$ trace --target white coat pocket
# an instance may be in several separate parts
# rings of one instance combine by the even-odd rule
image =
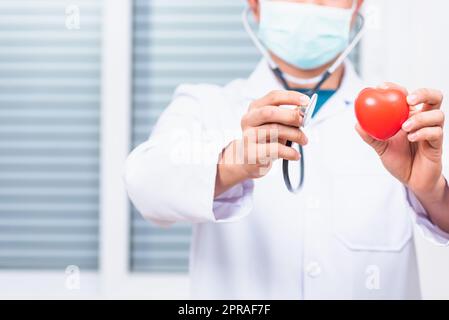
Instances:
[[[351,250],[362,251],[400,251],[412,237],[412,226],[410,216],[411,209],[406,200],[404,187],[386,173],[382,174],[365,175],[357,174],[352,175],[348,174],[335,175],[333,181],[332,214],[332,227],[335,237]]]

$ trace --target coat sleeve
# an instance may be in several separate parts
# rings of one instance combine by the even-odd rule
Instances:
[[[406,191],[408,200],[414,212],[413,219],[424,238],[435,244],[439,246],[449,246],[449,234],[440,229],[440,228],[431,221],[425,209],[413,193],[408,188]]]
[[[218,198],[214,199],[214,193],[218,159],[222,151],[233,139],[224,135],[218,128],[211,129],[208,123],[215,120],[209,116],[211,112],[206,110],[195,91],[199,89],[192,86],[181,86],[176,92],[173,101],[160,117],[149,139],[132,151],[127,160],[125,168],[125,185],[130,199],[141,214],[147,219],[159,225],[169,225],[176,222],[185,221],[194,223],[213,222],[229,222],[237,220],[248,214],[252,208],[252,198],[253,182],[249,180],[232,188]]]

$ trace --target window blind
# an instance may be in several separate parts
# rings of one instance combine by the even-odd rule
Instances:
[[[98,193],[100,77],[101,0],[78,0],[74,2],[59,0],[1,0],[0,5],[0,269],[62,269],[69,265],[76,265],[83,269],[96,269],[98,264]],[[72,8],[66,12],[67,7],[73,3]],[[76,10],[80,10],[78,20]]]
[[[244,32],[240,19],[245,1],[241,0],[134,0],[133,91],[133,140],[134,146],[147,139],[159,115],[169,103],[176,87],[182,83],[205,83],[224,84],[233,79],[248,76],[259,60],[259,55]],[[176,225],[168,229],[161,229],[143,220],[133,208],[132,219],[131,268],[135,271],[156,272],[185,272],[188,267],[189,244],[191,232],[190,226],[183,224]]]

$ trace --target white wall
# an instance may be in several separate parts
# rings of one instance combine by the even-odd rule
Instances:
[[[362,65],[362,71],[364,78],[370,82],[377,83],[385,81],[397,82],[412,90],[417,88],[424,87],[438,88],[448,95],[449,91],[449,38],[447,33],[449,29],[449,1],[435,0],[366,0],[366,12],[369,29],[363,44]],[[449,299],[449,248],[436,247],[423,239],[417,232],[416,240],[421,274],[421,279],[424,299]],[[443,107],[449,116],[449,108],[447,103]],[[445,150],[449,150],[449,145],[447,139]]]

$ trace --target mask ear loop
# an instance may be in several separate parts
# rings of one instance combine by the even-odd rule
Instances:
[[[327,72],[331,73],[335,72],[338,67],[343,64],[343,63],[346,59],[359,43],[364,35],[365,31],[366,31],[365,26],[365,20],[363,16],[359,13],[357,13],[357,17],[359,18],[360,22],[361,25],[359,30],[352,40],[348,47],[343,51],[337,59],[331,66],[327,71]]]

